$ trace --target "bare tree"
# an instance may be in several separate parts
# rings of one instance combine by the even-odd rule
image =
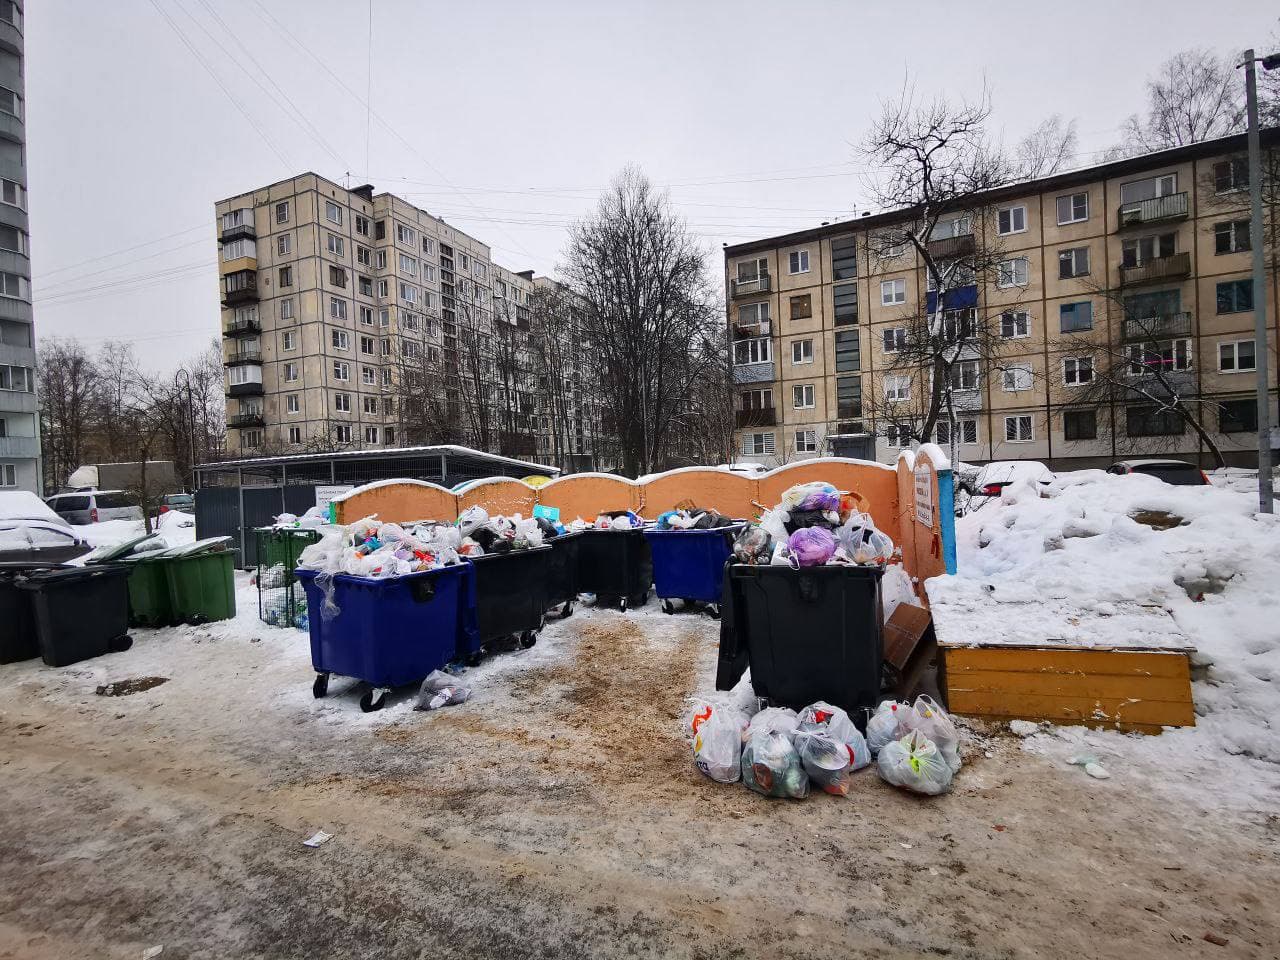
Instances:
[[[39,388],[41,445],[45,474],[45,487],[53,491],[64,485],[69,475],[87,460],[87,450],[93,435],[95,415],[103,387],[99,371],[93,359],[77,340],[50,339],[43,341],[39,352],[37,372]]]
[[[1054,114],[1044,120],[1014,148],[1012,162],[1019,179],[1034,179],[1052,175],[1068,168],[1077,151],[1078,140],[1075,120],[1065,121],[1060,114]]]
[[[1242,80],[1231,57],[1221,57],[1209,49],[1196,48],[1179,52],[1162,63],[1146,85],[1148,102],[1144,113],[1131,115],[1122,126],[1122,142],[1110,152],[1107,159],[1115,159],[1203,141],[1241,132],[1245,129],[1245,100]]]

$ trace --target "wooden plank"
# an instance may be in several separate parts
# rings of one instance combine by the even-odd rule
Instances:
[[[948,672],[954,674],[970,671],[1081,673],[1092,675],[1143,676],[1176,678],[1189,677],[1189,662],[1186,653],[1165,651],[1133,651],[1087,650],[1058,647],[1012,648],[977,647],[969,648],[949,647],[942,650]]]
[[[948,694],[964,692],[987,693],[1011,693],[1065,697],[1113,699],[1136,699],[1172,702],[1190,702],[1192,698],[1191,686],[1187,677],[1122,676],[1072,673],[988,671],[962,671],[948,675]]]
[[[949,683],[947,696],[949,709],[956,714],[1041,719],[1059,723],[1112,722],[1181,726],[1195,726],[1194,710],[1190,701],[1173,702],[1146,700],[1133,702],[1125,698],[1064,697],[1006,692],[957,691]]]

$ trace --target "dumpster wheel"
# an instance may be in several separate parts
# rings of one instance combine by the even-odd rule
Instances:
[[[628,599],[625,595],[620,598],[620,612],[626,612],[628,607]]]
[[[109,643],[108,648],[110,652],[124,652],[131,648],[133,641],[132,636],[125,634],[113,639]]]
[[[360,700],[360,707],[363,712],[373,712],[381,709],[385,704],[386,696],[388,692],[387,688],[379,688],[371,688],[363,694]]]
[[[706,610],[708,614],[712,619],[719,620],[721,616],[720,604],[712,603],[707,605]]]
[[[318,699],[326,697],[330,675],[331,674],[327,673],[318,673],[315,678],[313,684],[313,694],[314,698]]]
[[[661,602],[661,606],[664,613],[670,615],[674,615],[674,605],[670,599],[664,599]]]
[[[532,647],[537,643],[538,637],[538,631],[534,630],[526,630],[519,635],[519,642],[521,647],[527,649]]]
[[[573,614],[574,610],[573,600],[571,599],[566,601],[561,609],[560,614],[561,619],[567,618]]]

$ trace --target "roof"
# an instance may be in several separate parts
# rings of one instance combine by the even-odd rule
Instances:
[[[323,453],[311,453],[231,460],[197,465],[194,469],[198,472],[211,472],[232,469],[262,467],[286,464],[318,463],[333,460],[381,460],[407,456],[449,456],[474,458],[493,463],[500,463],[528,468],[530,473],[546,473],[554,476],[560,473],[559,468],[503,456],[456,445],[435,445],[397,448],[381,448],[374,450],[354,450]]]
[[[1247,150],[1247,137],[1244,133],[1072,170],[1046,177],[1022,181],[989,191],[984,195],[987,202],[994,203],[1034,193],[1042,193],[1116,177],[1213,155]],[[726,258],[825,238],[899,222],[911,215],[909,208],[877,213],[796,232],[725,246],[724,251]],[[1263,146],[1280,145],[1280,128],[1269,128],[1260,132]]]

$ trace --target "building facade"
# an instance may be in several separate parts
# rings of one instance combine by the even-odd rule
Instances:
[[[216,203],[219,253],[229,452],[249,454],[385,447],[451,441],[513,456],[532,456],[537,450],[536,373],[529,350],[531,273],[516,273],[495,264],[486,245],[392,194],[374,194],[371,185],[347,189],[312,172]]]
[[[1127,385],[1120,400],[1098,401],[1095,386],[1104,375],[1144,377],[1158,364],[1162,382],[1206,411],[1201,422],[1230,463],[1256,464],[1255,364],[1253,296],[1266,296],[1270,334],[1271,422],[1276,423],[1276,178],[1266,190],[1266,291],[1252,291],[1245,137],[1237,136],[1065,173],[996,190],[983,196],[983,209],[941,223],[929,242],[931,256],[963,256],[968,250],[998,250],[998,269],[955,293],[957,310],[990,332],[999,354],[962,363],[952,375],[959,457],[968,462],[1036,458],[1059,468],[1102,466],[1131,454],[1205,458],[1206,447],[1194,431],[1145,403]],[[902,212],[890,212],[726,248],[726,296],[736,394],[735,446],[741,459],[773,464],[827,454],[893,460],[901,449],[927,439],[950,444],[949,421],[927,438],[915,436],[907,410],[930,390],[928,375],[898,363],[910,317],[920,315],[931,294],[923,264],[911,248],[887,249],[876,233],[907,219]],[[1280,163],[1280,131],[1264,131],[1264,171]]]
[[[39,493],[41,488],[40,451],[36,381],[36,351],[31,298],[25,131],[25,67],[23,6],[11,0],[0,0],[0,489],[23,489]]]

